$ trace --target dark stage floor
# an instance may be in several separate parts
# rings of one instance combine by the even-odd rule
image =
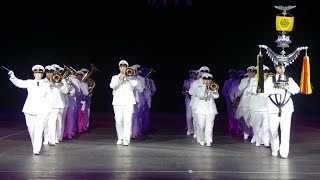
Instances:
[[[288,159],[283,159],[271,156],[270,148],[258,147],[248,141],[243,141],[240,137],[228,136],[225,131],[225,119],[221,116],[216,117],[216,121],[213,147],[207,147],[198,145],[191,136],[187,136],[184,129],[184,114],[153,114],[153,133],[134,140],[128,147],[116,145],[116,136],[113,118],[112,114],[95,113],[91,116],[94,121],[92,130],[87,134],[81,135],[76,139],[64,141],[54,147],[48,146],[43,147],[41,154],[37,156],[33,155],[31,145],[22,114],[6,114],[2,113],[0,121],[0,179],[103,179],[320,179],[320,117],[294,117],[292,128],[290,153]]]

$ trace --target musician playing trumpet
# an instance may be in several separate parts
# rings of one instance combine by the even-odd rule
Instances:
[[[136,104],[136,102],[133,90],[138,83],[135,78],[129,77],[125,74],[126,70],[129,65],[126,60],[121,60],[119,63],[119,69],[120,73],[116,75],[112,76],[112,78],[109,87],[114,90],[112,91],[113,99],[112,103],[114,111],[117,135],[119,140],[115,144],[121,145],[128,146],[130,142],[131,129],[132,123],[132,116],[134,108],[134,104]]]
[[[49,115],[48,116],[45,122],[44,127],[44,142],[42,142],[46,145],[54,145],[59,142],[58,137],[61,133],[62,120],[62,116],[64,105],[64,98],[62,94],[66,94],[68,93],[68,89],[66,81],[58,78],[58,77],[62,78],[61,77],[57,71],[59,70],[57,69],[53,65],[49,65],[45,67],[46,78],[47,79],[43,80],[49,84],[51,88],[51,92],[53,99],[53,105]]]
[[[200,145],[204,145],[206,142],[206,146],[211,146],[213,134],[213,130],[215,117],[218,113],[215,102],[215,99],[219,98],[219,96],[218,89],[211,89],[210,86],[213,81],[213,77],[212,74],[207,73],[203,73],[205,74],[202,74],[203,84],[198,86],[197,87],[197,96],[199,100],[196,106],[196,108],[195,112],[197,117],[198,123],[198,137],[200,140]]]

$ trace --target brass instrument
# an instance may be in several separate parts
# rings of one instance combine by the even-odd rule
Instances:
[[[84,75],[82,79],[82,82],[88,83],[89,79],[92,74],[98,70],[97,68],[92,65],[94,64],[91,64],[91,70]]]
[[[62,82],[61,81],[61,75],[58,73],[54,73],[51,79],[53,81],[56,83]]]
[[[143,77],[145,78],[149,77],[152,72],[157,72],[152,68],[150,68],[150,71]]]
[[[211,82],[209,86],[209,89],[212,91],[218,91],[219,89],[219,85],[215,82]]]
[[[76,70],[73,68],[69,66],[65,65],[64,66],[64,70],[62,76],[63,79],[66,79],[71,75],[76,73]]]
[[[133,76],[134,74],[135,73],[133,68],[128,67],[127,69],[126,67],[125,74],[127,76]]]

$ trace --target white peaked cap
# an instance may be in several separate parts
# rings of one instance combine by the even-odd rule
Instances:
[[[202,76],[202,78],[213,78],[213,75],[209,73],[203,73]]]
[[[125,60],[120,60],[119,63],[119,67],[121,64],[125,64],[128,68],[129,65],[127,61]]]
[[[202,70],[210,72],[210,69],[206,66],[202,66],[199,70],[199,71],[203,71]]]
[[[45,69],[44,68],[42,65],[35,65],[32,67],[32,71],[35,72],[44,72]]]

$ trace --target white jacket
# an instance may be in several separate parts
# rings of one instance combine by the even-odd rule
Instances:
[[[265,93],[265,97],[268,97],[267,107],[268,113],[277,113],[279,112],[279,108],[272,102],[268,96],[271,95],[271,98],[275,101],[275,93],[278,98],[280,101],[280,94],[282,98],[283,99],[285,95],[285,91],[284,89],[274,88],[274,85],[272,76],[271,76],[267,78],[265,83],[264,86]],[[289,78],[288,81],[287,92],[286,99],[287,99],[289,95],[294,95],[300,92],[300,88],[295,81],[291,78]],[[294,110],[292,99],[290,98],[288,102],[285,106],[280,109],[285,112],[292,113]],[[276,75],[276,79],[278,79],[279,75],[277,73]]]
[[[197,96],[198,92],[197,94],[198,87],[204,86],[203,85],[203,79],[201,78],[198,79],[193,81],[190,86],[189,93],[191,95],[191,99],[189,105],[191,108],[196,109],[198,101],[199,101],[199,98]]]
[[[218,114],[214,98],[215,99],[217,99],[219,97],[219,93],[216,91],[210,91],[206,96],[205,93],[206,89],[206,85],[203,84],[202,86],[198,86],[197,91],[198,102],[197,103],[195,113],[200,114],[208,115],[211,114]]]
[[[135,87],[138,83],[136,79],[134,78],[127,78],[123,81],[121,81],[119,80],[120,74],[112,76],[112,78],[109,86],[113,89],[112,95],[113,93],[113,98],[112,105],[131,105],[136,104],[135,96],[134,95],[133,91]]]
[[[39,80],[32,79],[24,80],[23,80],[16,78],[13,74],[9,79],[14,85],[20,88],[22,88],[27,89],[28,93],[22,112],[25,113],[33,115],[40,115],[38,114],[48,115],[50,112],[52,108],[53,102],[51,91],[49,84],[45,83],[43,79]],[[38,87],[37,82],[39,82],[39,86]]]

